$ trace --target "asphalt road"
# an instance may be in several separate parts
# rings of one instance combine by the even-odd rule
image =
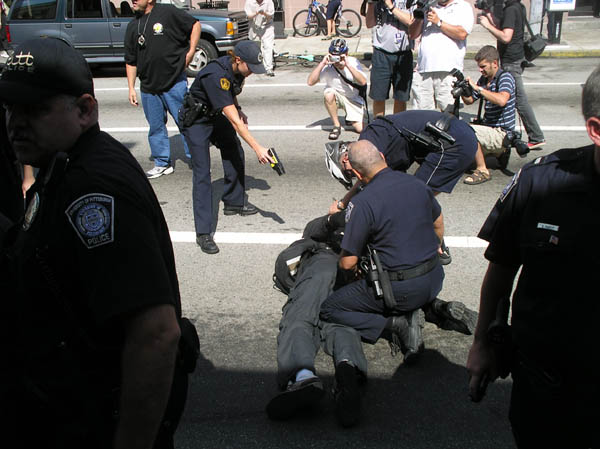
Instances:
[[[250,76],[239,100],[250,120],[254,136],[265,146],[275,146],[288,172],[280,178],[270,168],[258,165],[252,149],[246,152],[247,188],[250,201],[261,210],[252,217],[224,216],[219,204],[216,239],[222,252],[206,256],[193,242],[194,227],[191,206],[191,174],[177,131],[170,132],[176,166],[175,173],[152,181],[173,235],[184,313],[195,321],[201,340],[201,362],[192,379],[187,407],[177,438],[178,448],[227,448],[250,447],[272,448],[391,447],[422,448],[514,448],[507,418],[510,380],[492,385],[484,402],[476,406],[468,401],[465,362],[472,337],[438,330],[428,323],[425,329],[426,352],[416,366],[403,367],[401,356],[391,358],[387,344],[364,345],[369,364],[369,379],[363,399],[363,419],[357,428],[343,431],[335,422],[331,396],[324,398],[321,408],[287,423],[270,423],[263,410],[276,388],[276,336],[285,296],[272,288],[273,264],[278,253],[301,232],[307,221],[326,212],[330,202],[344,194],[343,187],[330,177],[323,162],[323,151],[330,122],[322,105],[322,86],[308,87],[304,85],[310,69],[290,67],[279,70],[276,77]],[[580,110],[581,86],[600,59],[541,59],[525,75],[526,89],[549,144],[524,158],[512,157],[508,168],[514,173],[525,163],[557,149],[589,144]],[[480,283],[487,264],[482,255],[485,248],[474,238],[510,175],[494,169],[491,182],[472,187],[459,182],[452,195],[440,194],[453,261],[447,268],[442,299],[462,301],[477,309]],[[125,76],[122,69],[100,69],[95,71],[101,125],[129,148],[145,170],[151,168],[143,111],[128,105]],[[222,190],[222,170],[218,151],[213,151],[212,169],[215,205]],[[320,353],[317,359],[317,371],[330,386],[333,372],[330,359]],[[464,74],[477,77],[475,64],[467,61]],[[346,130],[341,138],[354,141],[356,135]],[[463,115],[476,114],[476,105],[463,110]]]

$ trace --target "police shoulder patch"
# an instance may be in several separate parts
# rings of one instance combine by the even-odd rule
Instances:
[[[518,182],[521,173],[520,169],[512,178],[508,185],[504,188],[499,198],[500,202],[503,202],[504,200],[515,186]]]
[[[349,202],[345,212],[345,221],[347,224],[350,219],[352,211],[354,207],[354,204],[351,202]]]
[[[114,240],[114,198],[108,195],[99,193],[91,193],[83,196],[74,201],[65,211],[69,221],[83,244],[89,249],[113,242]]]
[[[230,88],[230,82],[226,77],[225,79],[224,77],[220,79],[220,85],[223,90],[229,90]]]

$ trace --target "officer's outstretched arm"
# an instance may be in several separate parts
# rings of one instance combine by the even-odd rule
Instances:
[[[254,150],[257,156],[259,163],[264,164],[271,162],[274,162],[268,153],[268,149],[259,144],[249,131],[246,125],[240,116],[238,110],[234,104],[232,104],[223,108],[222,112],[230,122],[239,136]]]
[[[487,339],[487,330],[495,318],[499,300],[510,295],[514,280],[519,267],[511,267],[490,262],[482,284],[478,320],[474,336],[474,340],[468,356],[467,369],[470,375],[469,388],[469,395],[473,401],[479,402],[482,398],[488,383],[494,381],[498,376],[496,364],[493,351]]]
[[[166,304],[146,308],[131,318],[126,326],[126,333],[122,356],[122,376],[120,406],[120,418],[115,437],[115,449],[152,448],[167,405],[172,383],[180,331],[174,307]]]

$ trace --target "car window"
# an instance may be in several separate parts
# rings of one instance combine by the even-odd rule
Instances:
[[[57,5],[57,0],[16,0],[12,6],[11,20],[43,20],[54,19],[56,15]]]
[[[111,11],[113,17],[133,17],[134,13],[131,4],[132,3],[125,0],[111,0],[110,5]]]
[[[103,18],[101,0],[67,0],[67,18]]]

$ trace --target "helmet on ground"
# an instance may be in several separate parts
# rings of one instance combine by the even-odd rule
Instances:
[[[340,38],[337,38],[332,41],[329,48],[329,53],[333,55],[339,55],[347,53],[348,49],[348,48],[347,44],[345,40]]]
[[[343,154],[349,151],[347,147],[351,142],[340,141],[325,143],[325,163],[332,177],[340,182],[346,189],[350,189],[352,186],[352,178],[351,173],[343,169],[340,161]]]

